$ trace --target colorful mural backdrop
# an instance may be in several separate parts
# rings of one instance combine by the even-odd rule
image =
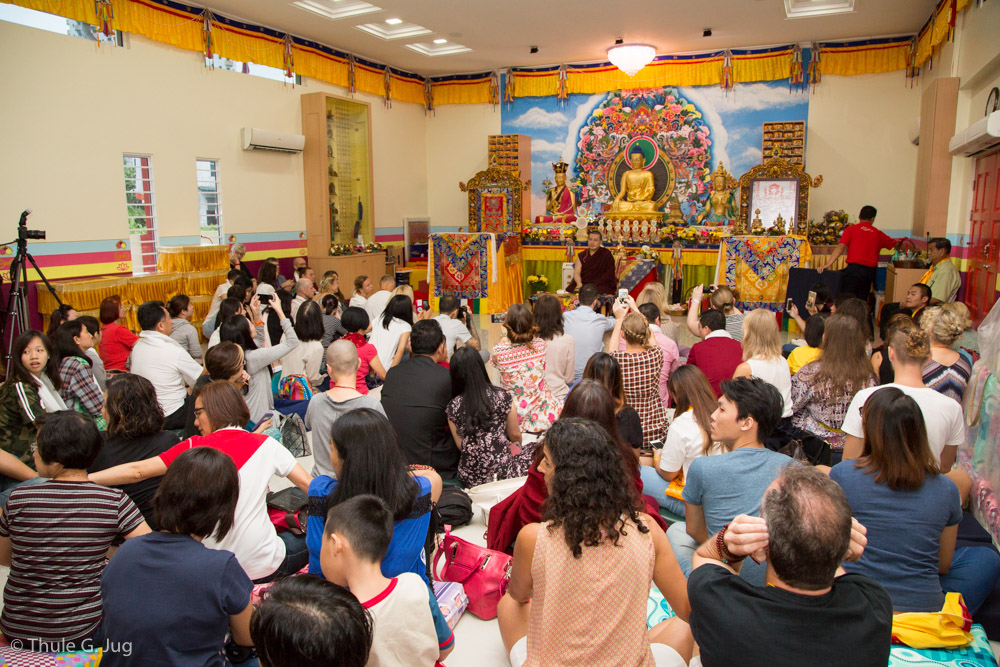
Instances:
[[[544,211],[545,190],[552,185],[552,162],[562,159],[570,165],[566,178],[576,191],[582,212],[598,215],[614,200],[622,172],[630,168],[625,150],[636,138],[647,138],[654,146],[641,142],[656,185],[654,197],[659,209],[678,206],[686,222],[692,223],[710,195],[711,173],[720,163],[736,178],[762,161],[762,123],[808,120],[808,94],[789,91],[787,84],[775,83],[744,84],[727,93],[717,86],[679,87],[589,95],[571,95],[564,101],[554,97],[518,98],[502,107],[501,130],[504,134],[528,134],[532,140],[532,210],[536,215]]]

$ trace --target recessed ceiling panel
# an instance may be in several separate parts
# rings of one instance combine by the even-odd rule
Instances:
[[[855,0],[784,0],[786,14],[787,18],[806,18],[839,14],[852,13],[854,9]]]
[[[290,4],[305,10],[334,20],[381,11],[381,8],[365,2],[350,0],[298,0]]]
[[[370,34],[385,40],[391,40],[427,34],[431,33],[431,30],[417,24],[406,22],[401,22],[394,24],[389,24],[387,22],[356,25],[356,28]]]
[[[468,52],[473,50],[465,46],[452,42],[447,42],[443,44],[433,43],[419,43],[405,44],[406,48],[413,50],[426,56],[442,56]]]

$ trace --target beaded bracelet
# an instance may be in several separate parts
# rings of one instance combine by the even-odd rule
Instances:
[[[737,556],[731,553],[726,546],[724,540],[724,536],[730,524],[728,523],[718,532],[716,539],[716,547],[721,559],[723,563],[730,564],[738,563],[744,560],[747,556]]]

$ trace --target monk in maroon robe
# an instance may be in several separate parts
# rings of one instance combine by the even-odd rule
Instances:
[[[614,294],[617,289],[617,281],[614,255],[607,249],[602,246],[602,235],[596,231],[592,231],[588,236],[588,248],[579,254],[574,264],[574,279],[568,286],[568,291],[575,292],[578,287],[585,284],[594,284],[600,294]]]

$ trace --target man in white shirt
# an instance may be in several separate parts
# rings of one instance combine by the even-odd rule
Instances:
[[[591,284],[584,284],[579,291],[579,305],[575,310],[564,313],[564,332],[575,340],[574,382],[579,381],[588,360],[595,354],[604,350],[604,335],[612,330],[615,324],[615,318],[602,316],[595,312],[593,307],[598,297],[597,288]]]
[[[130,371],[149,380],[155,389],[158,401],[166,418],[164,430],[183,429],[186,423],[186,402],[188,398],[187,386],[193,387],[204,369],[182,346],[170,337],[172,322],[163,301],[150,301],[141,305],[137,311],[137,319],[142,330],[129,358]]]
[[[213,295],[209,310],[203,322],[202,331],[206,338],[210,336],[213,330],[209,325],[214,325],[214,321],[222,302],[227,296],[228,290],[234,285],[236,280],[242,275],[240,271],[231,269],[227,275],[227,281],[219,285]]]
[[[966,442],[966,429],[961,405],[955,400],[924,385],[922,374],[923,365],[929,353],[929,348],[923,348],[928,352],[922,356],[910,357],[907,348],[907,340],[913,328],[905,328],[894,333],[888,342],[887,352],[894,371],[894,383],[864,389],[856,393],[849,406],[841,429],[846,433],[843,460],[857,459],[862,455],[864,447],[864,433],[862,419],[862,410],[867,398],[877,391],[889,387],[898,388],[913,399],[918,405],[924,417],[928,443],[944,474],[949,472],[954,465],[958,446]],[[914,337],[920,337],[919,331]]]
[[[481,351],[481,342],[479,336],[478,328],[474,326],[470,329],[460,317],[461,310],[458,299],[450,294],[439,299],[439,310],[440,314],[432,319],[439,322],[445,335],[449,359],[454,353],[456,349],[467,344]]]
[[[379,290],[369,296],[363,307],[369,315],[370,320],[374,322],[381,317],[392,295],[392,291],[395,287],[395,276],[385,275],[380,279]]]
[[[295,298],[292,300],[290,310],[292,319],[294,320],[301,305],[312,298],[316,293],[316,289],[312,281],[305,278],[301,278],[296,283]]]

